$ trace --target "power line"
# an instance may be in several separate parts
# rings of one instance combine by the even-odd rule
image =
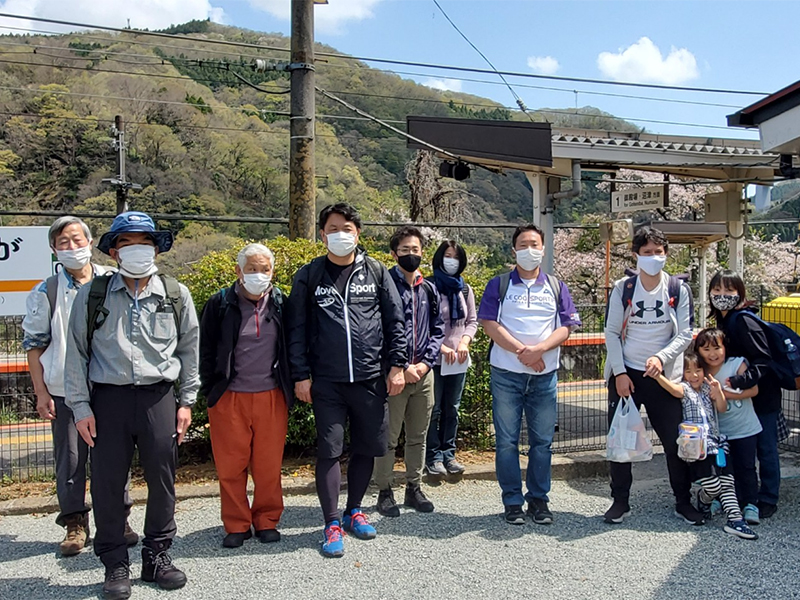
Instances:
[[[682,86],[629,82],[623,82],[595,79],[536,74],[508,71],[499,71],[465,67],[369,57],[361,57],[321,51],[315,52],[315,56],[320,56],[368,62],[379,62],[424,68],[488,74],[501,74],[505,76],[562,81],[579,82],[606,85],[708,93],[768,96],[769,92],[763,92]],[[134,35],[152,36],[171,39],[176,39],[176,35],[157,32],[127,29],[37,17],[0,13],[0,17],[26,20],[89,29],[112,31]],[[203,43],[226,45],[284,52],[289,52],[289,49],[234,41],[210,39],[187,38]]]
[[[703,106],[739,109],[741,104],[727,104],[689,100],[674,99],[627,94],[593,91],[582,89],[574,89],[516,83],[514,87],[521,88],[599,96]],[[177,50],[229,56],[237,56],[245,58],[262,58],[277,59],[277,57],[239,53],[231,51],[222,51],[184,46],[117,38],[102,37],[83,33],[79,33],[83,38],[93,40],[108,42],[117,44],[122,43],[158,48],[169,48]],[[387,69],[365,66],[355,66],[325,62],[320,62],[316,67],[335,69],[359,69],[375,71],[392,74],[420,77],[431,77],[431,74]],[[66,35],[58,31],[5,26],[0,26],[0,30],[4,29],[45,34]],[[504,86],[503,82],[484,80],[450,75],[449,78],[457,81]],[[181,38],[175,38],[202,43],[206,40],[191,37]],[[289,51],[279,47],[258,47],[272,51]],[[136,33],[135,30],[125,30],[126,33]],[[91,51],[103,52],[102,48]],[[19,45],[28,45],[23,42],[18,42]],[[472,104],[474,106],[495,106]],[[110,54],[121,54],[112,51]],[[133,56],[146,56],[144,55],[129,55]]]
[[[741,108],[741,104],[727,104],[708,102],[636,95],[573,89],[548,86],[543,86],[519,83],[514,83],[515,88],[520,88],[561,92],[572,94],[581,94],[659,102],[737,109]],[[431,77],[431,74],[387,69],[366,66],[364,67],[355,67],[356,69],[374,71],[398,75],[405,75],[417,77]],[[505,86],[502,82],[454,76],[449,76],[448,79],[464,82],[476,83],[497,86]],[[323,63],[317,66],[326,69],[353,69],[352,66],[327,63]],[[428,88],[425,83],[420,84]],[[460,100],[453,100],[461,104]]]
[[[532,122],[534,122],[533,117],[528,113],[527,108],[520,96],[516,92],[508,82],[504,76],[486,56],[461,30],[453,21],[441,6],[437,0],[432,0],[434,4],[454,29],[484,60],[498,75],[502,81],[510,91],[521,111],[527,115]]]
[[[578,117],[599,118],[612,118],[635,122],[648,123],[687,127],[729,130],[731,127],[705,124],[689,123],[610,115],[598,115],[586,114],[568,110],[546,109],[538,109],[534,112]],[[143,77],[153,77],[175,79],[198,82],[224,83],[215,79],[197,78],[179,75],[171,75],[160,73],[143,73],[106,69],[92,69],[92,71],[100,73],[111,73]],[[433,99],[416,98],[346,91],[333,91],[332,93],[399,100],[435,103],[450,105],[449,101]],[[58,69],[69,69],[86,71],[85,68],[69,65],[53,65],[41,63],[32,63],[0,59],[0,63],[17,64],[32,67],[46,67]],[[81,57],[56,57],[75,60],[89,60]],[[228,71],[244,81],[246,81],[232,71]],[[512,107],[501,106],[509,110],[516,110]],[[272,93],[282,93],[283,90],[277,90]],[[148,65],[152,66],[163,66],[161,65]]]

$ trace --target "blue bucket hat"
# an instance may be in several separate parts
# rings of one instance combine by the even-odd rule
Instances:
[[[102,253],[109,254],[110,249],[114,247],[120,234],[132,232],[139,232],[146,233],[152,238],[160,253],[166,252],[171,249],[173,242],[173,234],[170,230],[157,231],[151,217],[145,213],[132,211],[119,214],[115,218],[109,231],[101,236],[97,247]]]

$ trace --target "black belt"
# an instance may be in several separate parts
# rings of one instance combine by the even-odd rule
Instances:
[[[120,385],[116,384],[98,383],[93,383],[94,388],[112,388],[145,391],[165,391],[174,385],[174,382],[165,380],[156,383],[139,385],[133,384],[124,384]]]

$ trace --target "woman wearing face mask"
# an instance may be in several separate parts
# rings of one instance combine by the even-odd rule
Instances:
[[[434,368],[434,394],[435,400],[427,436],[426,453],[426,468],[429,475],[441,477],[451,474],[462,474],[465,469],[455,458],[459,406],[466,378],[469,354],[469,346],[477,331],[477,317],[474,293],[471,287],[465,283],[461,275],[468,263],[465,249],[455,241],[443,241],[433,256],[434,282],[440,297],[440,310],[444,323],[444,339],[437,364]],[[442,365],[456,366],[452,374],[442,375]]]
[[[722,385],[730,389],[748,389],[758,384],[759,394],[753,398],[753,404],[763,430],[757,435],[757,457],[759,464],[760,487],[758,497],[758,518],[770,518],[777,510],[780,482],[780,464],[778,450],[778,422],[781,411],[782,392],[776,378],[771,371],[772,356],[764,323],[759,320],[748,306],[745,286],[741,277],[733,271],[723,270],[714,275],[709,285],[708,296],[712,315],[716,320],[717,326],[724,332],[727,339],[726,348],[728,355],[745,358],[750,367],[743,374],[732,377]]]
[[[279,541],[280,535],[276,528],[283,510],[281,469],[289,406],[293,398],[284,338],[282,293],[271,284],[275,260],[272,252],[262,244],[250,244],[238,253],[236,269],[237,281],[208,300],[202,313],[200,329],[200,365],[201,391],[207,400],[211,439],[221,492],[221,515],[226,533],[222,546],[230,548],[239,547],[253,535],[251,528],[262,543]],[[246,490],[248,466],[255,485],[253,504],[249,504]]]

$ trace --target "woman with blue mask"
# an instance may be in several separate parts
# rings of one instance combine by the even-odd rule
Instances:
[[[760,518],[769,518],[776,512],[780,485],[780,464],[778,450],[778,425],[781,415],[782,390],[770,366],[773,361],[766,324],[757,317],[747,301],[745,284],[738,273],[724,269],[712,277],[708,291],[711,315],[716,321],[717,327],[723,331],[727,340],[726,349],[729,356],[743,357],[749,365],[747,371],[722,382],[724,389],[745,389],[758,385],[759,393],[753,399],[753,405],[763,430],[757,435],[756,446],[760,484],[758,495],[757,511],[750,516],[749,522],[756,524]]]
[[[434,388],[435,402],[427,435],[426,468],[429,475],[438,477],[461,474],[465,469],[455,458],[459,406],[465,383],[467,368],[469,364],[469,346],[477,331],[477,317],[474,293],[471,287],[465,283],[461,275],[468,264],[465,249],[455,241],[449,240],[441,243],[434,255],[433,262],[434,274],[433,279],[440,296],[440,311],[444,320],[445,336],[437,366],[434,367]]]

